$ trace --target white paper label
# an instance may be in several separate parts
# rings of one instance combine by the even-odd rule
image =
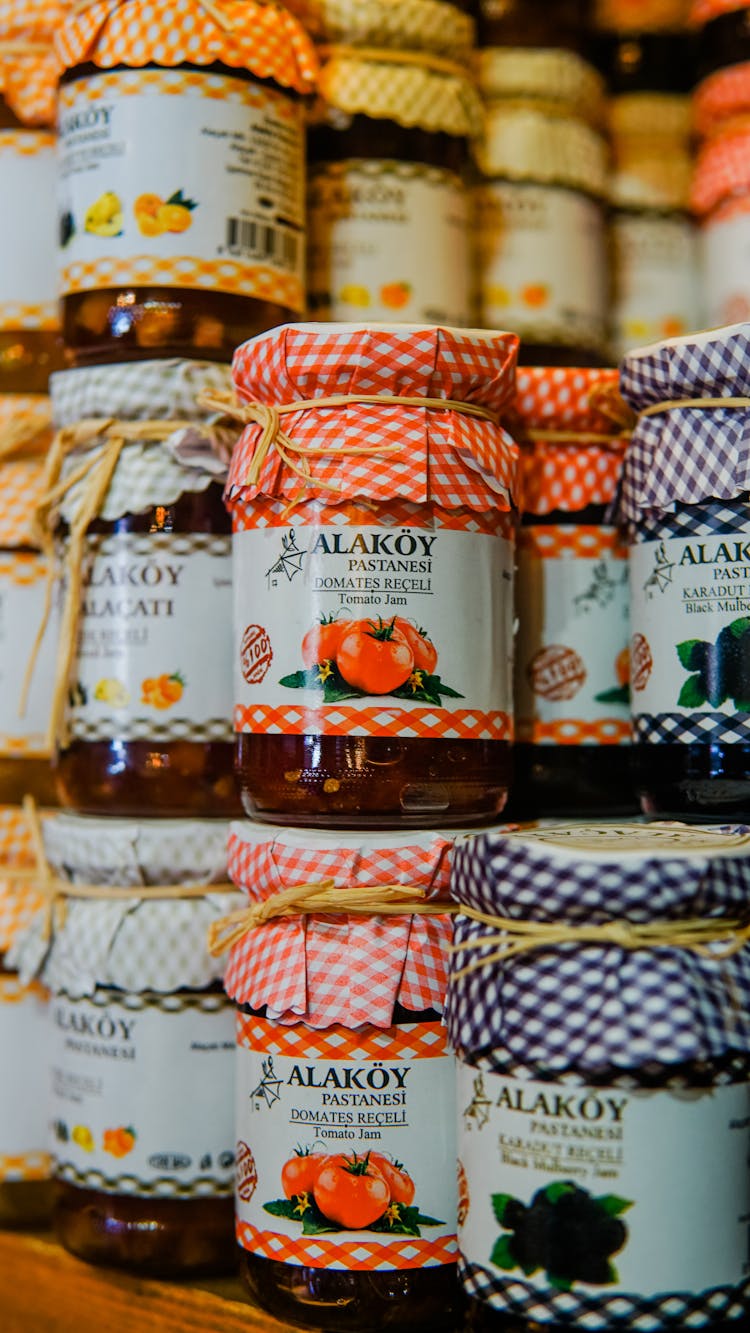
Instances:
[[[750,319],[750,209],[743,200],[743,206],[734,209],[728,214],[707,222],[702,230],[699,261],[703,307],[701,325],[712,328]]]
[[[449,171],[399,162],[356,160],[313,167],[309,189],[309,300],[312,314],[317,318],[340,320],[393,320],[464,325],[470,322],[469,196],[460,177]]]
[[[303,309],[304,147],[301,104],[269,86],[220,74],[164,69],[103,72],[62,87],[60,97],[60,210],[63,220],[62,293],[115,285],[120,282],[209,288],[288,302],[296,292],[295,309]]]
[[[343,526],[257,529],[235,533],[235,697],[238,708],[301,709],[309,713],[309,727],[329,703],[359,712],[365,735],[371,713],[382,715],[381,732],[389,731],[388,710],[400,721],[409,711],[478,713],[471,724],[484,729],[493,714],[512,712],[511,678],[513,546],[505,537],[442,529]],[[316,649],[309,639],[322,619],[336,622]],[[432,723],[440,736],[448,725],[444,717]]]
[[[313,1031],[305,1051],[295,1039],[299,1029],[280,1030],[240,1015],[237,1080],[237,1210],[239,1243],[259,1254],[280,1254],[294,1262],[341,1269],[352,1265],[346,1253],[366,1256],[357,1268],[398,1268],[455,1262],[456,1202],[455,1159],[455,1062],[446,1050],[441,1023],[399,1025],[396,1035],[376,1029]],[[336,1169],[323,1172],[325,1156],[336,1158]]]
[[[0,328],[55,328],[57,323],[55,167],[55,135],[46,132],[6,130],[0,132],[0,256]]]
[[[160,533],[153,536],[129,534],[88,536],[76,681],[70,717],[72,733],[77,739],[156,737],[207,740],[231,740],[231,537]]]
[[[728,716],[750,712],[750,551],[746,537],[720,533],[709,537],[668,539],[631,546],[631,669],[634,713],[639,714],[681,713],[688,717],[704,711]]]
[[[558,529],[549,526],[522,529],[517,574],[516,708],[518,740],[540,744],[626,744],[630,738],[628,673],[629,607],[628,573],[625,548],[612,547],[612,529],[589,528],[593,553],[588,558],[572,550],[555,555],[539,554],[535,547],[535,533],[548,540]],[[569,535],[570,528],[558,530]]]
[[[73,999],[61,994],[50,999],[52,1124],[57,1176],[79,1185],[111,1192],[136,1194],[142,1191],[166,1196],[213,1195],[231,1193],[233,1179],[234,1009],[225,996],[179,993],[169,997],[133,996],[125,992],[101,989],[89,998]]]
[[[750,1086],[743,1084],[678,1093],[518,1081],[458,1063],[459,1153],[466,1184],[459,1234],[461,1254],[510,1285],[555,1297],[566,1282],[572,1297],[614,1299],[619,1292],[655,1298],[670,1292],[698,1293],[739,1283],[750,1271],[748,1248]],[[495,1293],[491,1301],[501,1307],[503,1297]]]
[[[629,349],[663,339],[675,337],[699,327],[697,284],[697,241],[693,226],[688,218],[677,215],[644,215],[616,212],[611,225],[613,252],[614,305],[613,312],[615,353],[620,357]]]
[[[547,186],[491,181],[477,191],[477,214],[482,322],[487,327],[510,328],[537,341],[561,341],[569,345],[602,346],[605,340],[606,285],[607,279],[602,205],[576,191]]]
[[[16,976],[0,973],[0,1049],[3,1065],[2,1094],[0,1098],[0,1180],[39,1178],[47,1174],[45,1167],[48,1138],[48,1041],[47,996],[38,984],[22,987]]]
[[[49,563],[43,557],[29,554],[8,554],[0,559],[0,754],[22,757],[44,752],[46,746],[50,705],[57,653],[58,607],[56,599],[37,657],[24,713],[20,711],[22,691],[35,640],[43,619]]]

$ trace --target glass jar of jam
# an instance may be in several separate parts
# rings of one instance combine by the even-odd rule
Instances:
[[[44,822],[44,848],[60,893],[49,910],[36,916],[16,943],[14,957],[22,978],[38,972],[50,990],[46,1111],[52,1126],[56,1195],[52,1223],[60,1244],[81,1259],[153,1275],[174,1276],[233,1268],[233,1016],[221,987],[219,966],[206,953],[208,925],[238,902],[226,881],[226,824],[220,821],[149,821],[145,824],[62,815]],[[88,886],[79,898],[75,885]]]
[[[598,365],[607,360],[607,271],[605,247],[604,197],[607,183],[605,143],[599,134],[583,121],[566,115],[548,104],[537,106],[525,96],[520,102],[515,97],[491,101],[487,107],[485,135],[479,160],[484,179],[476,189],[476,207],[480,316],[482,325],[510,327],[521,336],[520,360],[529,364]],[[567,84],[566,52],[561,54]],[[550,92],[547,103],[557,101]]]
[[[740,1330],[747,1323],[750,1295],[747,1267],[747,1122],[750,1091],[748,944],[741,933],[750,882],[747,829],[708,830],[663,826],[580,824],[508,834],[487,832],[456,847],[452,889],[459,902],[447,1011],[449,1039],[458,1059],[459,1152],[459,1245],[464,1289],[492,1316],[478,1326],[494,1330],[583,1329],[604,1333],[620,1328]]]
[[[606,513],[616,491],[624,446],[623,428],[630,414],[617,393],[617,371],[519,368],[515,411],[508,423],[521,447],[520,503],[523,521],[519,532],[516,592],[515,706],[517,724],[510,817],[635,813],[637,808],[630,762],[628,575],[626,546]]]
[[[308,1327],[364,1333],[387,1327],[454,1330],[460,1309],[455,1263],[454,1063],[446,1051],[442,1014],[451,923],[438,904],[447,891],[452,838],[437,831],[404,838],[402,834],[332,834],[235,823],[230,834],[230,876],[250,897],[249,911],[237,914],[224,986],[239,1008],[237,1034],[237,1226],[242,1277],[255,1300],[277,1317]],[[273,913],[276,898],[295,900],[280,918]],[[378,916],[378,907],[390,910],[400,897],[404,915]],[[415,915],[414,904],[431,907],[436,915]],[[266,923],[256,927],[253,910],[262,912]]]
[[[378,0],[364,8],[354,0],[347,4],[318,0],[314,8],[322,62],[318,103],[311,116],[308,151],[309,311],[315,318],[339,320],[401,320],[462,325],[472,323],[471,229],[469,211],[469,139],[481,130],[481,109],[470,71],[474,27],[470,18],[451,5],[423,0],[404,6]]]
[[[242,338],[299,314],[304,308],[304,129],[299,95],[313,90],[316,62],[311,43],[297,21],[281,7],[244,0],[185,1],[176,13],[171,0],[132,0],[128,3],[99,1],[70,11],[58,34],[58,51],[64,70],[60,90],[60,282],[65,342],[77,363],[185,354],[227,361]]]
[[[699,326],[698,281],[698,237],[688,209],[692,164],[689,102],[684,96],[660,92],[625,94],[610,102],[610,124],[613,164],[609,186],[613,295],[611,339],[618,358],[631,348],[666,337],[675,337]]]
[[[740,0],[693,0],[690,19],[699,30],[698,43],[698,82],[694,92],[694,127],[701,136],[712,134],[737,118],[746,119],[750,105],[750,6]]]
[[[750,814],[750,636],[748,480],[741,443],[747,417],[749,324],[742,324],[651,346],[626,356],[622,369],[621,393],[639,414],[624,462],[618,514],[630,541],[631,601],[631,689],[637,785],[645,813],[685,819],[746,819]]]
[[[239,811],[232,770],[231,671],[231,535],[220,487],[227,465],[214,451],[215,436],[204,413],[202,421],[194,400],[201,389],[225,390],[229,382],[226,368],[208,363],[166,360],[63,371],[51,378],[53,415],[60,432],[47,481],[63,490],[47,514],[47,530],[58,534],[65,577],[61,651],[58,663],[52,725],[58,744],[57,774],[61,801],[82,813],[177,816],[225,816]],[[91,496],[111,448],[127,435],[110,478],[91,509]]]
[[[56,64],[52,47],[54,33],[62,18],[62,5],[53,0],[6,0],[0,14],[0,194],[4,203],[0,215],[0,392],[45,393],[49,374],[61,360],[55,265],[55,116]]]
[[[294,325],[250,341],[236,352],[233,375],[247,424],[233,456],[226,496],[233,516],[235,599],[235,724],[240,788],[245,809],[260,819],[297,824],[430,825],[492,818],[505,805],[510,764],[513,541],[513,493],[517,451],[495,415],[513,396],[516,338],[508,334],[426,327],[333,325]]]
[[[750,315],[750,264],[746,261],[750,234],[750,130],[735,123],[704,142],[697,156],[691,188],[691,204],[700,224],[699,245],[699,269],[702,318],[707,325],[714,327],[744,320]]]
[[[3,1094],[0,1100],[0,1227],[27,1227],[43,1225],[48,1219],[52,1201],[48,1139],[46,1034],[47,1030],[47,993],[37,981],[21,982],[17,971],[7,965],[7,955],[17,936],[21,934],[44,902],[25,879],[21,881],[0,880],[0,1057],[3,1069]],[[28,876],[34,868],[30,830],[19,807],[0,807],[0,853],[4,868]]]

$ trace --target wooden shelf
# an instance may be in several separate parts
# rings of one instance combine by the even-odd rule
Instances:
[[[111,1269],[93,1267],[70,1256],[45,1235],[0,1231],[0,1327],[4,1333],[119,1333],[213,1333],[290,1333],[290,1328],[260,1311],[245,1296],[238,1281],[231,1279],[180,1284],[136,1278]]]

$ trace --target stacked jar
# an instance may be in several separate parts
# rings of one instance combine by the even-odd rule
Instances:
[[[313,90],[316,65],[312,44],[296,19],[280,6],[221,0],[172,4],[97,0],[68,10],[56,38],[60,68],[60,291],[68,368],[52,378],[54,436],[39,517],[47,548],[58,556],[62,575],[61,644],[51,704],[60,798],[69,809],[37,849],[45,882],[64,919],[53,913],[50,953],[24,954],[26,969],[41,969],[56,995],[55,1153],[59,1192],[53,1223],[63,1244],[83,1258],[161,1274],[224,1268],[232,1264],[231,1133],[232,1080],[226,1067],[228,1007],[204,947],[207,922],[216,913],[210,886],[225,879],[226,818],[240,809],[232,776],[230,523],[220,496],[232,439],[195,402],[202,392],[227,393],[227,364],[240,338],[299,314],[304,304],[304,95]],[[73,1123],[75,1094],[99,1073],[102,1104],[85,1103],[88,1118]],[[165,1122],[164,1107],[177,1122],[192,1102],[197,1112],[181,1139]],[[117,1060],[134,1062],[127,1090],[117,1080]],[[80,1043],[70,1036],[84,1029],[106,1039]]]
[[[613,300],[611,338],[618,359],[629,347],[686,332],[700,325],[697,274],[697,242],[688,209],[692,161],[689,93],[693,82],[694,52],[685,28],[686,6],[679,0],[636,6],[611,0],[596,7],[601,62],[609,88],[608,119],[613,156],[609,192],[612,211],[610,224]]]
[[[519,531],[516,600],[518,629],[515,647],[516,742],[510,814],[514,817],[628,814],[636,809],[630,765],[629,668],[629,619],[627,548],[608,514],[618,483],[632,415],[618,394],[616,370],[523,367],[518,370],[515,409],[508,423],[521,448],[520,493],[522,524]]]
[[[233,371],[243,432],[232,459],[227,491],[235,535],[235,722],[241,792],[246,811],[263,823],[235,822],[230,833],[230,876],[250,901],[212,932],[215,951],[231,948],[225,987],[238,1004],[238,1231],[245,1282],[261,1305],[304,1326],[373,1331],[388,1324],[450,1330],[457,1321],[454,1073],[441,1026],[450,928],[444,908],[455,827],[494,817],[507,799],[512,718],[511,675],[515,446],[497,419],[514,395],[515,335],[425,326],[295,325],[255,338],[237,350]]]
[[[487,103],[479,163],[484,179],[476,191],[480,323],[488,327],[510,327],[522,337],[520,360],[529,364],[600,365],[607,355],[607,266],[605,230],[606,148],[599,130],[602,114],[602,79],[582,55],[583,29],[574,25],[571,6],[516,4],[502,7],[502,15],[485,24],[479,67],[480,88]]]
[[[694,0],[691,17],[699,29],[699,81],[693,97],[694,126],[700,139],[691,192],[691,204],[701,226],[700,276],[703,319],[709,328],[746,319],[750,311],[750,170],[750,133],[746,124],[750,107],[750,7],[735,0]]]
[[[395,6],[391,0],[346,0],[306,0],[303,13],[318,41],[321,62],[320,95],[311,115],[308,157],[309,311],[319,319],[403,321],[465,325],[473,323],[471,232],[469,212],[470,142],[480,130],[480,107],[470,70],[475,26],[463,7],[437,0],[412,0]]]

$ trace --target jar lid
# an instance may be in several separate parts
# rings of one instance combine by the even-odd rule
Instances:
[[[388,119],[407,129],[415,128],[428,132],[475,138],[481,133],[482,115],[481,101],[472,76],[460,62],[427,52],[401,52],[387,49],[363,48],[360,52],[354,47],[334,44],[321,51],[322,62],[318,83],[321,104],[312,112],[314,120],[322,119],[330,108],[351,115],[362,114],[374,119]]]
[[[480,510],[508,509],[515,483],[517,449],[493,416],[506,408],[513,396],[518,339],[514,334],[494,331],[401,325],[312,324],[289,325],[260,335],[239,347],[234,357],[233,376],[240,401],[278,407],[338,395],[383,397],[384,403],[352,401],[312,410],[308,406],[282,416],[285,439],[300,451],[325,448],[325,453],[304,457],[310,474],[304,487],[306,497],[334,503],[360,497],[375,501],[403,500]],[[269,438],[253,419],[244,429],[232,458],[226,496],[232,502],[247,502],[259,496],[299,499],[300,471],[283,465],[272,446],[264,456],[260,450]],[[451,405],[458,401],[488,412],[493,419],[470,415]],[[448,399],[445,410],[414,404],[413,399]]]
[[[590,504],[610,504],[616,491],[631,413],[618,393],[618,372],[613,369],[519,367],[516,376],[517,391],[515,403],[507,421],[520,447],[520,507],[537,515],[554,511],[575,512]]]
[[[684,140],[687,149],[692,127],[692,115],[690,98],[680,94],[650,91],[623,94],[610,98],[608,105],[608,126],[612,136],[643,136],[649,140]]]
[[[718,70],[702,81],[694,91],[692,102],[693,125],[697,134],[707,136],[717,133],[729,133],[747,126],[747,118],[750,113],[750,62],[745,61]]]
[[[477,71],[480,90],[484,98],[491,101],[498,99],[529,101],[553,112],[557,110],[595,124],[601,119],[603,108],[604,82],[600,74],[576,52],[560,49],[544,48],[489,47],[477,52]]]
[[[748,8],[746,0],[693,0],[690,6],[689,19],[690,23],[695,26],[702,26],[716,18],[728,13]]]
[[[286,7],[299,19],[310,34],[323,41],[346,42],[355,46],[382,46],[409,51],[428,51],[450,54],[457,58],[468,55],[475,43],[475,22],[468,14],[444,0],[360,0],[286,0]]]
[[[34,525],[34,514],[44,494],[44,455],[51,438],[50,402],[47,395],[0,394],[0,486],[3,498],[0,507],[0,549],[26,546],[39,548],[39,536]]]
[[[612,164],[609,187],[609,196],[611,204],[621,207],[675,211],[688,211],[693,164],[688,142],[668,136],[639,134],[630,136],[615,137],[612,144]]]
[[[0,0],[0,95],[17,118],[27,125],[55,125],[58,65],[53,46],[53,37],[63,20],[64,9],[59,0]]]
[[[10,949],[17,937],[21,936],[44,904],[44,900],[28,882],[7,880],[1,876],[9,870],[31,872],[35,867],[35,862],[31,829],[22,809],[17,806],[4,806],[0,808],[0,894],[0,957]]]
[[[590,1073],[707,1061],[750,1051],[750,945],[726,955],[727,936],[746,911],[750,886],[750,828],[695,828],[666,824],[565,825],[507,833],[488,831],[457,846],[453,860],[452,891],[463,907],[501,921],[490,925],[461,912],[456,918],[455,944],[465,947],[453,959],[447,1011],[450,1041],[458,1052],[497,1068],[516,1066],[560,1072],[572,1068]],[[498,960],[498,930],[523,945],[525,923],[538,927],[534,947]],[[707,921],[709,938],[701,953],[685,946],[687,927]],[[588,937],[559,942],[561,929],[594,928]],[[654,948],[654,936],[637,932],[652,926],[660,945]],[[459,974],[476,961],[476,970]]]
[[[734,129],[707,141],[699,151],[695,164],[690,195],[690,206],[699,217],[706,217],[721,204],[730,204],[732,198],[750,187],[750,128]]]
[[[530,108],[504,108],[500,102],[487,107],[484,137],[477,154],[480,167],[486,176],[575,188],[603,198],[607,188],[607,156],[605,143],[601,136],[581,121],[550,116]]]
[[[55,898],[66,906],[62,922],[55,911],[38,913],[14,946],[11,959],[24,980],[38,973],[49,988],[76,996],[91,994],[99,986],[114,986],[133,993],[148,990],[166,993],[183,988],[201,989],[221,979],[221,966],[207,953],[207,933],[211,923],[237,906],[238,895],[227,888],[226,857],[227,823],[219,820],[162,820],[134,821],[63,814],[49,818],[43,824],[44,850],[54,876],[70,884],[100,886],[128,890],[122,897],[83,898]],[[220,885],[215,893],[185,898],[139,898],[137,889],[149,886],[205,886]],[[46,938],[46,926],[52,924],[51,938]]]
[[[195,422],[195,429],[168,429],[162,442],[130,442],[123,448],[98,516],[109,522],[127,513],[140,513],[156,504],[172,505],[183,492],[200,493],[226,475],[229,450],[237,435],[205,430],[217,422],[217,413],[202,412],[195,401],[201,392],[224,393],[232,386],[229,367],[210,362],[169,359],[78,368],[54,373],[49,379],[53,422],[58,431],[76,427],[82,422],[105,423],[122,421],[163,421],[167,423]],[[82,445],[66,457],[61,478],[63,482],[79,468],[83,456],[89,459],[100,457],[107,445],[98,441],[94,428],[88,445]],[[71,524],[79,510],[87,487],[85,478],[65,492],[58,511],[65,521]]]
[[[319,1029],[339,1024],[353,1029],[367,1023],[382,1028],[391,1026],[395,1003],[413,1012],[443,1010],[447,977],[447,947],[452,932],[446,915],[375,915],[350,915],[343,906],[332,912],[273,918],[249,931],[231,949],[224,988],[238,1003],[267,1008],[267,1017],[286,1024],[300,1022]],[[396,885],[423,891],[430,901],[447,897],[452,849],[466,834],[435,831],[366,833],[269,828],[240,821],[231,824],[229,843],[229,874],[253,902],[267,904],[274,895],[294,886],[332,881],[344,900],[347,892]]]
[[[626,524],[672,512],[679,506],[699,504],[708,500],[733,500],[750,490],[750,460],[745,442],[750,418],[750,407],[741,404],[719,405],[713,400],[750,394],[750,322],[710,331],[687,335],[629,352],[622,362],[620,384],[622,396],[639,413],[625,457],[618,501],[619,515]],[[643,414],[662,403],[671,405],[653,414]]]
[[[614,32],[640,34],[646,32],[670,30],[679,30],[687,25],[691,0],[595,0],[594,20],[597,27]]]
[[[209,6],[198,0],[183,0],[178,7],[170,0],[87,0],[68,11],[56,34],[57,53],[64,70],[91,63],[102,69],[123,65],[139,68],[151,63],[171,68],[187,63],[204,66],[218,62],[306,94],[314,89],[317,65],[313,44],[296,18],[279,5],[247,0],[213,0]]]

